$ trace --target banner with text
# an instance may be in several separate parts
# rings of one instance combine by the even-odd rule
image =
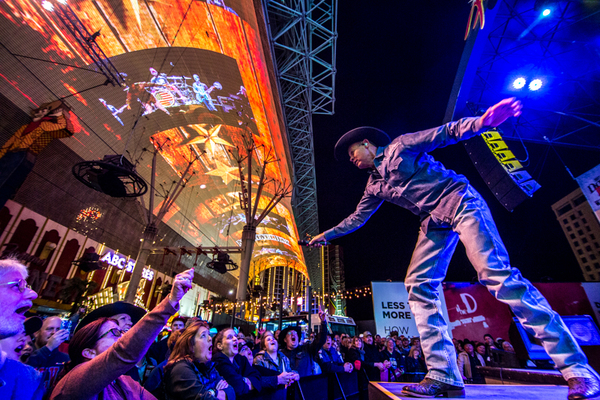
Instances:
[[[414,316],[409,306],[408,299],[408,292],[403,282],[371,282],[374,312],[374,317],[376,328],[376,333],[384,337],[389,336],[392,331],[396,331],[401,335],[412,337],[419,336]],[[445,319],[448,321],[448,316],[442,286],[439,289],[441,305],[441,309]]]
[[[455,283],[444,282],[444,293],[448,308],[450,330],[454,338],[461,340],[467,338],[474,341],[482,341],[484,334],[489,333],[495,338],[499,337],[507,339],[512,318],[509,307],[495,299],[489,292],[486,287],[478,283]]]
[[[600,220],[600,164],[594,168],[590,170],[576,178],[577,181],[596,216],[599,222]]]

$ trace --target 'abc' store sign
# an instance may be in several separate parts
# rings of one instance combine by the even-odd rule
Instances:
[[[135,264],[135,260],[118,254],[111,251],[107,251],[103,256],[100,261],[105,262],[117,268],[121,269],[125,269],[126,272],[132,272],[134,268]],[[153,280],[154,272],[149,268],[145,268],[142,272],[142,278],[149,280]]]

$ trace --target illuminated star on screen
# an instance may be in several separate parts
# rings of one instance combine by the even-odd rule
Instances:
[[[230,167],[218,161],[216,161],[217,168],[214,169],[206,173],[207,175],[216,176],[220,177],[226,185],[233,180],[240,180],[236,173],[238,172],[238,168]]]
[[[233,147],[233,145],[223,139],[219,137],[220,130],[223,125],[218,125],[207,130],[203,127],[199,125],[194,125],[193,128],[199,132],[199,135],[193,138],[184,145],[201,144],[201,143],[205,145],[205,150],[213,157],[218,144]]]

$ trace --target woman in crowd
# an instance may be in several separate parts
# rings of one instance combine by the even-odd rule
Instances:
[[[385,339],[385,347],[382,353],[382,359],[390,361],[390,367],[388,370],[388,378],[390,382],[400,382],[405,368],[405,357],[400,354],[396,349],[396,345],[395,341],[393,337],[389,337]]]
[[[205,322],[195,321],[183,331],[176,342],[165,369],[165,390],[169,399],[186,400],[198,399],[209,400],[235,400],[235,392],[219,374],[211,361],[213,345],[208,326]]]
[[[101,318],[80,329],[72,338],[69,347],[70,362],[65,368],[62,377],[52,392],[51,399],[88,399],[92,398],[115,399],[153,399],[152,395],[130,377],[123,375],[139,362],[170,317],[179,310],[179,301],[191,286],[194,270],[190,269],[176,276],[170,295],[166,298],[124,335],[115,319]]]
[[[347,353],[348,362],[354,363],[356,369],[360,369],[360,365],[364,360],[364,355],[365,353],[363,347],[364,347],[362,339],[357,336],[352,339],[351,345]]]
[[[515,351],[513,347],[510,342],[506,341],[503,341],[502,344],[502,350],[507,351],[505,352],[515,353]]]
[[[291,370],[289,359],[279,350],[279,345],[272,332],[268,331],[261,336],[260,346],[261,350],[254,358],[254,366],[261,375],[261,381],[264,393],[272,393],[271,399],[285,399],[286,394],[285,388],[299,379],[299,375]]]
[[[234,390],[237,397],[249,397],[251,393],[260,392],[262,388],[261,377],[256,369],[250,365],[246,357],[239,355],[238,341],[236,332],[231,327],[220,331],[216,336],[214,340],[214,346],[216,349],[216,354],[214,360],[217,370]]]
[[[411,382],[419,382],[424,379],[427,369],[424,362],[421,357],[421,352],[418,346],[413,345],[410,350],[408,355],[405,360],[406,364],[406,368],[405,373],[407,375],[405,380]]]
[[[353,363],[355,371],[356,369],[357,371],[359,394],[359,397],[361,400],[368,399],[368,389],[369,379],[367,374],[364,368],[364,362],[365,356],[364,345],[363,341],[360,337],[356,336],[352,340],[351,345],[347,353],[347,362]]]
[[[485,362],[483,358],[479,353],[475,352],[473,344],[469,341],[465,340],[463,345],[465,350],[458,355],[458,367],[464,381],[468,383],[485,384],[485,379],[479,372],[476,367],[485,365]]]

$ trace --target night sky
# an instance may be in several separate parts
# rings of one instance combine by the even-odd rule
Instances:
[[[320,231],[329,229],[353,212],[362,195],[368,175],[348,162],[336,162],[333,157],[334,144],[343,133],[358,126],[369,125],[383,129],[393,138],[401,134],[441,125],[465,42],[463,38],[471,5],[467,0],[400,2],[375,0],[367,2],[339,2],[335,116],[314,116],[314,138]],[[512,265],[520,269],[525,277],[533,281],[583,281],[579,266],[550,206],[578,187],[566,170],[560,158],[576,177],[600,163],[600,152],[563,147],[524,143],[531,158],[526,169],[542,187],[533,197],[517,207],[513,213],[506,211],[494,197],[475,169],[462,144],[436,150],[431,154],[446,166],[466,176],[489,204],[501,235],[511,257]],[[385,202],[377,213],[358,231],[332,242],[344,247],[346,287],[351,288],[387,279],[400,281],[404,279],[419,230],[419,218],[408,211]],[[448,272],[446,281],[472,281],[476,275],[459,243]],[[370,300],[349,301],[348,314],[358,319],[368,319],[373,310]],[[520,142],[509,141],[508,145],[518,158],[525,158],[525,152]]]

